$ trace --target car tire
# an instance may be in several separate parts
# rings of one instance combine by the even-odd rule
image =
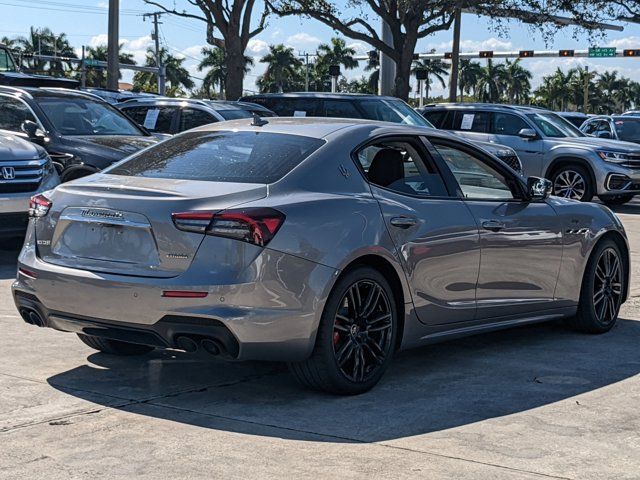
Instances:
[[[618,195],[614,195],[604,196],[606,195],[599,196],[600,200],[607,206],[617,206],[625,204],[632,200],[635,196],[635,194],[622,194]]]
[[[379,271],[369,267],[363,266],[348,272],[337,281],[325,305],[316,337],[314,349],[310,357],[303,362],[289,364],[290,371],[300,384],[308,388],[335,394],[354,395],[366,392],[378,383],[388,366],[394,353],[398,321],[398,310],[393,292],[387,280]]]
[[[584,166],[577,164],[566,164],[556,168],[551,176],[552,185],[552,195],[587,202],[591,201],[595,193],[595,189],[589,171]]]
[[[154,350],[154,347],[115,340],[83,334],[77,334],[81,341],[90,347],[104,353],[113,355],[124,356],[131,356],[142,355]]]
[[[594,249],[587,264],[583,278],[577,314],[569,320],[569,325],[576,330],[588,333],[604,333],[610,330],[615,325],[621,304],[624,297],[624,284],[626,276],[626,266],[623,262],[623,256],[619,247],[614,241],[608,239],[598,243]]]

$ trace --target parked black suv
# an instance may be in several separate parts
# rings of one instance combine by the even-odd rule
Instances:
[[[305,93],[263,94],[244,97],[240,101],[251,102],[265,107],[275,112],[278,116],[299,117],[331,117],[365,119],[377,121],[382,121],[435,128],[430,122],[399,98],[366,94],[324,93]],[[474,143],[488,152],[496,156],[518,173],[522,173],[522,166],[516,152],[511,148],[493,143],[475,141]]]
[[[95,96],[75,90],[52,88],[35,88],[31,87],[19,88],[0,86],[0,128],[29,139],[45,148],[56,165],[63,182],[82,177],[99,171],[119,160],[157,142],[157,138],[137,125],[117,109]]]
[[[76,80],[39,75],[28,74],[20,72],[14,59],[9,49],[4,45],[0,43],[0,85],[22,86],[57,87],[70,88],[77,88],[80,83]]]

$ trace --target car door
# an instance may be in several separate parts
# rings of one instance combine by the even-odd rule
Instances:
[[[515,150],[522,163],[524,176],[542,176],[543,168],[543,153],[542,142],[540,138],[534,139],[523,138],[519,136],[519,132],[524,129],[534,129],[521,117],[510,113],[494,112],[491,118],[489,141],[508,146]]]
[[[485,319],[530,313],[554,307],[554,295],[563,252],[561,222],[553,208],[544,201],[532,202],[526,200],[524,185],[499,163],[472,147],[445,140],[433,141],[435,147],[455,176],[465,203],[471,211],[480,230],[481,261],[476,294],[478,319]]]
[[[423,323],[434,325],[474,320],[475,314],[475,292],[480,263],[479,234],[474,218],[463,201],[453,195],[445,180],[439,172],[419,137],[390,137],[373,141],[357,152],[357,159],[371,185],[371,191],[379,203],[388,231],[394,242],[406,273],[418,317]]]

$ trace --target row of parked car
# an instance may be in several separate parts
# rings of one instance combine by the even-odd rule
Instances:
[[[98,172],[118,161],[167,137],[202,125],[243,118],[280,116],[287,117],[332,117],[371,120],[442,129],[463,137],[504,162],[515,171],[524,175],[546,177],[553,181],[553,194],[588,202],[596,195],[607,204],[627,203],[640,189],[640,146],[629,141],[640,141],[640,117],[629,116],[588,118],[580,130],[558,114],[537,108],[481,104],[450,104],[430,105],[418,111],[396,98],[366,95],[310,93],[270,94],[247,96],[236,102],[167,98],[154,95],[126,94],[96,89],[86,91],[58,88],[0,86],[0,148],[4,155],[0,158],[1,232],[12,234],[24,230],[28,197],[49,189],[58,181],[65,182]]]

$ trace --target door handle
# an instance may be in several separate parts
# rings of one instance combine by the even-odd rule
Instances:
[[[501,222],[493,220],[489,220],[491,221],[486,221],[482,223],[482,227],[486,230],[497,232],[505,228],[505,224]]]
[[[392,226],[400,228],[407,229],[417,224],[417,219],[413,217],[402,216],[396,217],[391,218],[390,223]]]

